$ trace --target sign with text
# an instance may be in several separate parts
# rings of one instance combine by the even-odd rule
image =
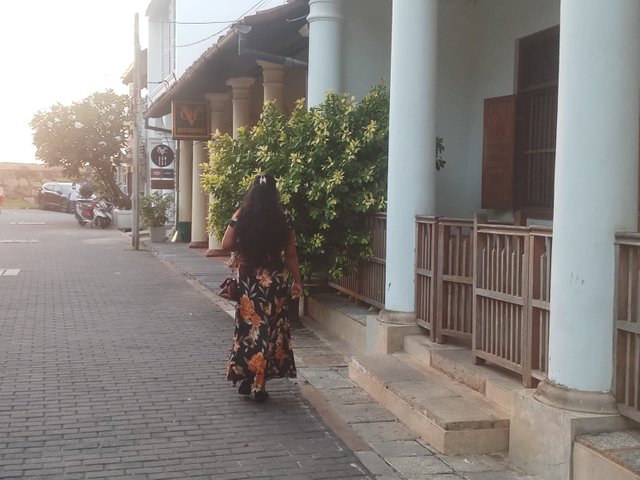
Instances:
[[[172,127],[172,135],[173,139],[184,140],[208,140],[210,137],[208,122],[207,102],[192,102],[172,101],[172,116],[173,122]]]

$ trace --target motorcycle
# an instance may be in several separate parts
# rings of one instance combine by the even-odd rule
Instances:
[[[88,223],[93,224],[94,218],[94,205],[97,201],[93,198],[88,198],[78,197],[75,207],[75,217],[81,227],[83,227]]]
[[[113,219],[113,213],[114,205],[110,202],[105,199],[100,199],[94,204],[93,211],[93,225],[103,229],[107,227],[112,223]]]
[[[108,227],[113,221],[113,211],[114,205],[105,199],[97,199],[93,197],[88,198],[84,197],[78,197],[76,204],[75,217],[81,227],[83,227],[87,224],[89,224],[93,227],[104,228]]]

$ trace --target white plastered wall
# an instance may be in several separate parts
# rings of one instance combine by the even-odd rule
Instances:
[[[389,85],[391,41],[391,0],[348,0],[343,2],[344,6],[343,43],[343,90],[353,95],[358,99],[362,98],[378,83],[382,81]]]
[[[436,132],[444,138],[446,167],[437,174],[437,214],[451,217],[468,218],[480,210],[481,199],[483,102],[485,98],[514,94],[517,39],[559,24],[560,0],[441,0],[439,4],[439,22],[438,95]]]
[[[436,133],[444,138],[446,167],[437,173],[437,214],[451,217],[470,218],[481,209],[482,142],[483,99],[515,93],[516,40],[559,24],[560,0],[440,0],[438,26],[438,81]],[[344,90],[359,99],[381,80],[388,84],[390,76],[391,19],[391,0],[349,0],[344,2],[343,73]],[[406,54],[418,56],[421,52],[415,51]]]

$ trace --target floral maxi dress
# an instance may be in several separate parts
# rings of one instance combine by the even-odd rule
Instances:
[[[227,367],[227,379],[234,383],[249,380],[253,392],[264,389],[265,382],[271,378],[296,378],[296,371],[291,341],[290,325],[288,315],[288,271],[282,266],[251,268],[241,264],[239,268],[238,281],[238,291],[240,298],[235,311],[235,328],[232,348]]]

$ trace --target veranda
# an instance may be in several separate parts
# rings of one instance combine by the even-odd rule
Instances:
[[[433,340],[440,343],[453,342],[468,345],[477,364],[487,362],[519,374],[525,387],[533,387],[546,376],[549,339],[552,229],[547,227],[527,227],[489,223],[485,217],[478,216],[473,220],[466,220],[421,216],[416,218],[415,311],[418,323]],[[615,330],[614,391],[620,413],[640,422],[640,325],[638,318],[640,291],[640,234],[621,232],[616,235],[615,244],[610,246],[616,250],[616,309],[611,321]],[[378,214],[367,219],[372,235],[373,257],[359,266],[356,272],[329,284],[355,299],[382,309],[385,303],[385,288],[386,215]]]

